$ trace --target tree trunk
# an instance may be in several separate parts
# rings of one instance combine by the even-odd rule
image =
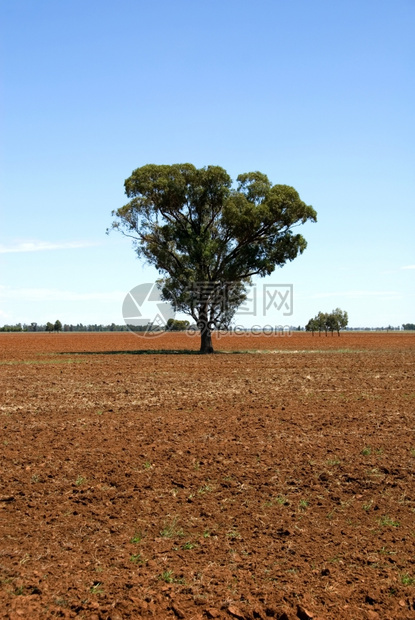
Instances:
[[[205,354],[209,354],[214,353],[214,350],[212,345],[212,341],[211,332],[208,328],[204,330],[201,330],[201,342],[200,353]]]
[[[214,350],[212,344],[211,330],[208,322],[207,315],[207,311],[205,312],[201,311],[199,318],[199,325],[201,336],[201,342],[200,353],[205,354],[209,354],[214,353]]]

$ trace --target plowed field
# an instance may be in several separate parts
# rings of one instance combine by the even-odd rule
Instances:
[[[100,620],[136,618],[235,619],[415,619],[415,333],[349,333],[327,337],[302,333],[289,336],[224,336],[214,341],[218,355],[197,355],[198,338],[175,334],[145,338],[126,333],[84,334],[0,334],[0,618],[18,619],[81,618]]]

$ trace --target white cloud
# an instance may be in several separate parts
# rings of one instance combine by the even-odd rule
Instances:
[[[402,270],[408,270],[415,269],[415,265],[409,265],[401,267]]]
[[[0,243],[0,254],[44,251],[59,250],[76,249],[100,245],[96,242],[84,241],[59,242],[27,241],[25,242],[20,242],[10,246],[5,246]]]

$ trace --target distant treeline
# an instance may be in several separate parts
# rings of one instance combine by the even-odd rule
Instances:
[[[55,331],[57,332],[61,331],[66,332],[97,332],[120,331],[130,331],[126,325],[117,325],[113,323],[109,325],[101,325],[95,324],[85,325],[81,323],[75,325],[71,324],[63,324],[58,325],[56,321],[55,323],[40,324],[36,323],[24,324],[18,323],[14,325],[6,325],[0,327],[0,331],[5,332],[51,332]],[[139,329],[145,330],[145,326]]]
[[[39,324],[33,321],[31,324],[19,323],[12,325],[4,325],[0,328],[0,332],[100,332],[118,332],[135,331],[139,332],[156,331],[164,331],[165,328],[155,325],[148,324],[143,326],[123,325],[119,325],[114,323],[106,325],[98,324],[91,324],[85,325],[81,323],[75,324],[62,324],[59,320],[54,323]],[[408,323],[401,326],[374,327],[346,327],[344,331],[388,331],[415,330],[415,323]],[[187,321],[174,321],[174,324],[166,326],[168,331],[180,331],[197,329],[195,325],[189,325]],[[287,326],[283,329],[288,333],[295,331],[305,331],[305,328],[301,326]],[[232,326],[228,329],[232,332]],[[245,331],[250,331],[248,327]]]
[[[149,324],[137,326],[133,325],[118,325],[114,323],[106,325],[98,324],[91,324],[85,325],[81,323],[75,324],[63,324],[58,320],[53,323],[48,321],[46,324],[39,324],[35,322],[28,324],[23,323],[18,323],[14,325],[5,325],[0,328],[0,332],[93,332],[118,332],[133,331],[137,332],[158,331],[164,331],[166,328],[158,325]],[[191,326],[188,321],[183,321],[170,319],[167,323],[167,330],[172,331],[183,331],[187,329],[196,329],[196,326]]]

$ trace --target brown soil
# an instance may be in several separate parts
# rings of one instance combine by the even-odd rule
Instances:
[[[85,618],[96,620],[136,618],[343,619],[415,619],[415,423],[415,334],[367,334],[266,336],[229,336],[216,339],[215,347],[224,354],[205,356],[190,353],[198,349],[199,339],[177,334],[145,338],[127,334],[0,334],[0,538],[0,618]]]

